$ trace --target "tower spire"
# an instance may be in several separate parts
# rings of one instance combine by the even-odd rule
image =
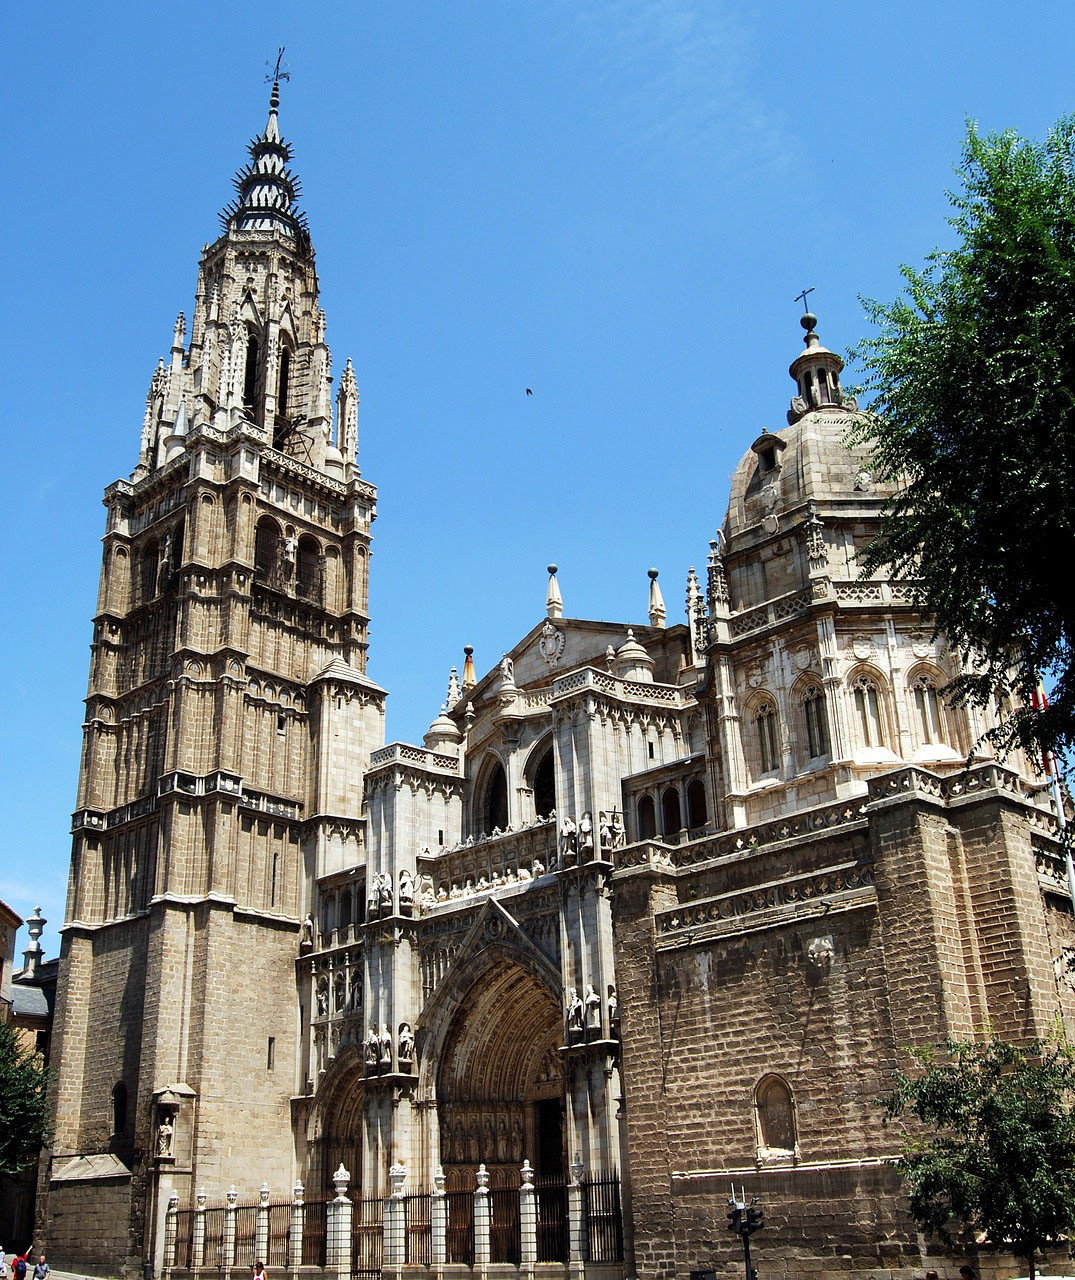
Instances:
[[[273,73],[268,116],[264,130],[248,144],[250,159],[234,178],[237,197],[219,214],[224,230],[249,231],[281,231],[306,245],[309,237],[306,215],[296,207],[302,185],[288,166],[293,154],[291,146],[280,135],[278,117],[280,81],[289,79],[288,71],[280,69],[283,51],[281,47]]]

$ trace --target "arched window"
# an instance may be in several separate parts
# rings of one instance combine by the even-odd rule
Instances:
[[[321,590],[321,567],[320,546],[316,539],[309,535],[303,535],[298,539],[297,554],[296,593],[300,598],[320,602]]]
[[[491,834],[495,828],[504,831],[508,824],[508,800],[506,775],[502,764],[497,760],[487,777],[480,813],[481,830],[482,834]]]
[[[287,417],[290,385],[290,366],[291,358],[289,349],[285,346],[281,350],[278,378],[278,383],[276,407],[277,416]]]
[[[764,775],[778,771],[780,765],[778,732],[776,708],[771,702],[766,701],[761,704],[755,713],[755,730],[760,774]]]
[[[652,797],[646,795],[639,800],[637,810],[639,834],[639,839],[653,839],[656,834],[655,806]]]
[[[857,724],[861,744],[868,748],[884,746],[884,737],[880,695],[876,681],[867,675],[860,675],[852,684]]]
[[[793,1153],[796,1145],[796,1132],[793,1099],[787,1084],[778,1076],[772,1075],[764,1078],[757,1087],[755,1097],[759,1147],[768,1153]]]
[[[546,817],[555,810],[554,755],[551,743],[541,756],[533,773],[532,786],[534,800],[535,812],[538,817]]]
[[[159,550],[157,542],[153,540],[146,545],[142,553],[139,563],[139,597],[140,603],[145,603],[153,599],[156,594],[156,585],[159,556]]]
[[[808,755],[811,760],[828,755],[830,751],[830,743],[827,710],[823,691],[817,684],[809,684],[803,692],[802,701],[806,731]]]
[[[279,589],[281,573],[280,566],[280,548],[281,541],[279,524],[269,517],[263,517],[257,524],[255,532],[255,580]]]
[[[706,796],[704,783],[699,779],[693,779],[687,787],[687,795],[688,827],[693,830],[705,826],[708,817]]]
[[[912,687],[914,698],[919,736],[922,744],[944,744],[946,740],[943,712],[935,681],[930,675],[923,674],[914,681]]]
[[[252,415],[256,412],[259,365],[259,343],[256,335],[251,333],[248,338],[246,354],[243,401],[246,408]]]
[[[112,1132],[114,1136],[121,1136],[126,1132],[128,1107],[128,1092],[126,1084],[121,1081],[114,1085],[112,1092]]]
[[[667,788],[662,795],[662,818],[664,835],[672,835],[680,831],[682,827],[680,804],[678,792],[675,788]]]
[[[349,926],[352,922],[352,896],[350,890],[348,889],[343,892],[340,900],[339,923],[339,927],[344,940],[348,935]]]
[[[334,894],[329,894],[323,902],[322,917],[322,933],[326,938],[331,940],[333,932],[336,926],[336,902]]]

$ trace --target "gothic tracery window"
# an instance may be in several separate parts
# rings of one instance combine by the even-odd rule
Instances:
[[[924,674],[916,679],[912,685],[919,737],[922,744],[942,744],[946,741],[943,712],[935,681],[931,676]]]
[[[760,773],[763,775],[775,772],[779,769],[779,740],[776,708],[771,702],[765,701],[757,709],[754,716],[755,732]]]
[[[880,695],[876,681],[868,675],[860,675],[852,685],[858,731],[862,746],[869,748],[884,746],[884,737]]]
[[[270,517],[263,517],[257,524],[255,532],[255,580],[275,587],[279,586],[281,538],[279,525]]]
[[[802,694],[802,701],[807,737],[809,759],[815,759],[830,754],[830,742],[828,720],[824,692],[817,684],[809,684]]]

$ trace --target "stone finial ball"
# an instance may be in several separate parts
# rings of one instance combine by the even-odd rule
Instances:
[[[468,657],[472,655],[474,651],[474,647],[471,645],[465,645],[463,649],[464,654]]]
[[[817,326],[817,319],[816,315],[808,311],[800,318],[800,323],[804,330],[811,331]]]
[[[551,563],[547,566],[547,570],[550,575],[555,575],[558,571],[558,567],[555,563]]]
[[[651,580],[655,580],[659,577],[659,572],[657,568],[650,568],[648,571],[648,576]]]

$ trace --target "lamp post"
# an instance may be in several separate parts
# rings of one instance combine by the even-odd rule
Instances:
[[[752,1197],[749,1206],[746,1202],[745,1187],[741,1187],[738,1199],[733,1184],[728,1202],[729,1208],[727,1213],[729,1229],[741,1236],[743,1246],[745,1267],[745,1280],[757,1280],[757,1271],[751,1266],[750,1245],[750,1236],[764,1226],[763,1212],[757,1201],[757,1197]]]

